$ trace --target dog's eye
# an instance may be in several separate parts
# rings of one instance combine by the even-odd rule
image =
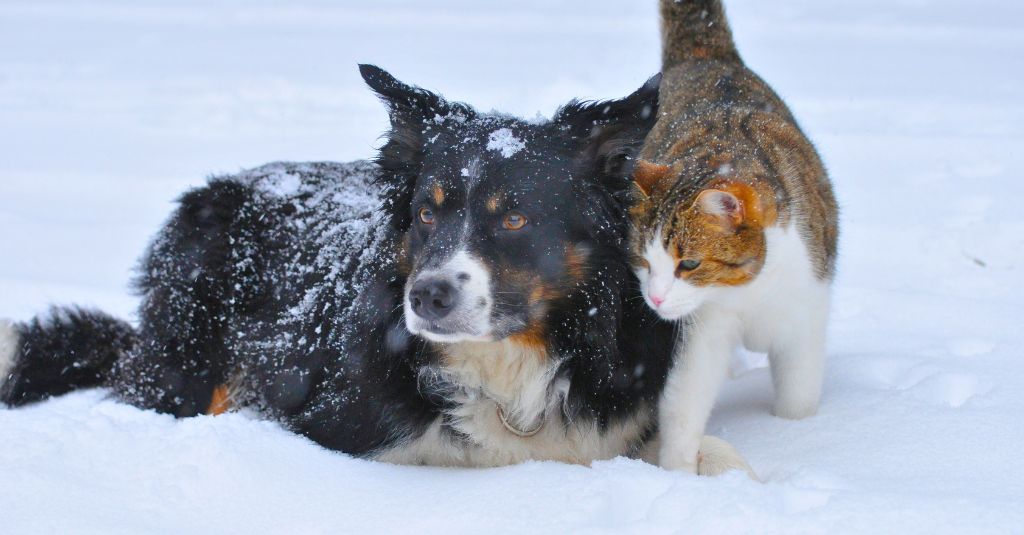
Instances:
[[[434,215],[431,209],[425,207],[421,207],[418,213],[420,221],[425,224],[430,225],[434,224]]]
[[[526,225],[527,221],[526,216],[518,212],[513,211],[506,214],[503,219],[503,227],[508,230],[520,230]]]
[[[689,259],[685,260],[681,260],[678,265],[677,272],[685,272],[692,271],[698,268],[701,264],[701,260],[697,259]]]

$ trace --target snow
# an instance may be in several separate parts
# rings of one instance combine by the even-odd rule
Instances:
[[[1022,310],[1024,306],[1024,185],[1017,171],[1023,167],[1024,6],[1005,1],[875,0],[856,2],[726,0],[743,57],[784,96],[825,156],[842,206],[842,236],[823,403],[817,416],[796,423],[770,417],[771,382],[762,357],[746,355],[713,415],[709,430],[735,444],[766,482],[760,485],[738,475],[703,480],[620,458],[586,467],[533,463],[489,471],[386,466],[329,452],[268,422],[237,414],[178,421],[114,402],[101,391],[82,392],[25,409],[0,411],[0,532],[140,533],[239,532],[614,533],[804,532],[993,533],[1017,532],[1024,521]],[[89,5],[67,0],[9,0],[0,5],[0,316],[24,320],[53,302],[90,304],[129,318],[137,299],[126,290],[134,262],[170,211],[172,199],[207,176],[282,160],[348,160],[370,157],[388,118],[357,75],[356,62],[377,62],[403,80],[488,108],[533,118],[571,99],[626,96],[658,68],[658,32],[654,2],[528,0],[505,4],[450,0],[429,2],[275,2],[115,0]],[[268,193],[290,196],[298,183],[268,184]]]
[[[525,143],[520,139],[508,128],[501,128],[494,131],[489,135],[488,140],[487,149],[500,152],[504,158],[510,158],[525,147]]]

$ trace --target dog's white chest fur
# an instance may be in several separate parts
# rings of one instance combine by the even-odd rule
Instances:
[[[454,391],[447,394],[454,405],[445,418],[438,417],[423,435],[377,453],[376,459],[391,463],[451,466],[500,466],[532,460],[551,460],[586,464],[596,459],[605,459],[633,452],[650,422],[650,409],[637,410],[633,417],[602,429],[592,420],[567,421],[562,406],[569,391],[569,380],[556,377],[558,362],[549,359],[544,351],[506,341],[490,343],[465,343],[446,346],[447,357],[444,367],[426,369],[424,373],[438,374],[446,385],[455,385]]]

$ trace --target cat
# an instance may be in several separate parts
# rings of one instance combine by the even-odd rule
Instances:
[[[726,377],[731,354],[737,345],[768,353],[775,392],[774,414],[794,420],[815,414],[820,399],[831,282],[834,276],[838,234],[838,209],[824,165],[781,98],[740,60],[720,0],[661,0],[663,68],[659,117],[642,148],[633,177],[638,197],[631,210],[633,263],[646,303],[666,320],[682,320],[684,327],[659,409],[660,465],[695,472],[700,441],[720,386]]]

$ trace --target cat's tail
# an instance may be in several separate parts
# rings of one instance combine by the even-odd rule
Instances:
[[[0,319],[0,405],[18,406],[76,390],[106,384],[118,359],[131,350],[136,340],[135,330],[127,323],[100,312],[71,308],[54,308],[49,313],[25,323],[14,323]]]
[[[660,12],[662,24],[662,66],[663,72],[674,66],[684,62],[709,59],[722,61],[739,62],[740,58],[734,42],[721,0],[660,0]]]

